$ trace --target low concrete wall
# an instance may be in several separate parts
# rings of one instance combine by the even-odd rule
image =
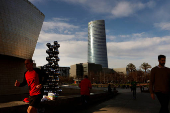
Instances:
[[[70,112],[70,113],[75,109],[79,109],[84,107],[80,104],[80,99],[81,99],[80,95],[73,95],[71,96],[61,96],[61,97],[59,96],[56,100],[52,101],[45,101],[40,103],[40,108],[38,109],[45,111],[42,113],[52,113],[63,112],[63,113],[67,111],[68,109]],[[21,101],[19,102],[15,103],[11,103],[10,102],[11,106],[9,105],[6,107],[2,107],[1,105],[0,109],[0,113],[26,113],[28,106],[28,104]],[[108,99],[112,98],[115,94],[103,93],[95,93],[97,94],[90,95],[90,98],[89,105],[93,105],[92,104],[107,100]]]
[[[60,94],[60,96],[74,95],[80,95],[80,88],[77,87],[77,88],[61,87],[62,91]],[[91,88],[90,93],[102,93],[105,91],[102,89],[92,89]]]

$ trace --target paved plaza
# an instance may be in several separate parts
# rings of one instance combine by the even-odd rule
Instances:
[[[91,106],[86,109],[84,109],[80,111],[76,111],[75,113],[159,113],[160,105],[157,99],[153,100],[151,99],[150,94],[151,93],[141,93],[139,87],[137,90],[137,98],[135,101],[132,96],[132,91],[131,93],[130,89],[118,89],[119,93],[117,96],[107,101],[100,103],[96,105]],[[170,106],[169,107],[170,109]]]

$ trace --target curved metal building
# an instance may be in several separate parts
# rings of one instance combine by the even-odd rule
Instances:
[[[39,11],[32,3],[27,0],[0,0],[0,45],[0,54],[12,56],[21,58],[26,59],[32,58],[34,51],[42,25],[45,15]]]
[[[24,71],[26,70],[24,64],[24,60],[32,58],[36,45],[39,35],[45,16],[42,12],[37,9],[32,3],[27,0],[0,0],[0,63],[0,76],[1,80],[0,85],[0,95],[11,94],[23,93],[28,92],[28,88],[21,88],[11,87],[15,85],[14,84],[15,80],[22,82],[23,76]]]
[[[94,20],[96,21],[92,21],[88,23],[88,62],[90,63],[101,64],[103,68],[104,67],[108,68],[107,50],[106,44],[106,40],[105,25],[105,21],[103,20]]]

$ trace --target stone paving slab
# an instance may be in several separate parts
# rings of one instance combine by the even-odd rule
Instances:
[[[132,97],[132,91],[131,93],[130,89],[119,89],[118,87],[119,94],[111,99],[104,102],[99,102],[89,106],[85,108],[80,109],[79,110],[77,105],[77,108],[74,110],[72,110],[70,109],[69,113],[158,113],[160,108],[160,105],[157,99],[156,100],[152,100],[149,93],[141,93],[139,87],[137,90],[137,98],[135,101]],[[68,99],[71,98],[76,98],[76,102],[77,100],[78,102],[77,97],[72,96],[74,97],[65,98],[67,97],[63,96],[62,97],[62,102],[58,101],[58,104],[67,103],[72,103],[72,99]],[[12,102],[16,104],[14,105],[18,105],[18,107],[16,106],[13,107],[13,111],[17,110],[15,109],[20,109],[23,103],[25,104],[27,104],[21,101],[19,103],[18,101],[14,101]],[[6,103],[0,103],[0,107],[4,107],[8,108],[10,104],[12,107],[12,103],[8,102]],[[22,108],[24,112],[27,108],[27,106],[23,106]],[[67,109],[67,107],[64,108]],[[96,95],[95,97],[97,97]],[[1,113],[1,109],[0,112]],[[10,111],[8,112],[10,113]],[[61,111],[60,113],[62,113]],[[169,107],[170,109],[170,106]]]
[[[22,101],[11,101],[13,102],[0,103],[0,108],[11,107],[23,105],[26,105],[30,103],[26,103]]]
[[[89,107],[80,111],[73,112],[76,113],[159,113],[160,105],[157,99],[156,100],[152,100],[150,96],[150,93],[141,93],[139,89],[137,89],[137,98],[135,101],[132,97],[132,91],[131,93],[130,89],[118,89],[119,93],[117,96],[109,100],[98,104],[99,105],[91,106]],[[170,104],[169,107],[170,109]]]

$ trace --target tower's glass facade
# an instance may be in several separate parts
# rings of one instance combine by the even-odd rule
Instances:
[[[88,23],[88,62],[90,63],[101,64],[103,68],[104,67],[108,68],[107,50],[106,44],[106,40],[105,25],[105,21],[103,20],[95,20],[97,21],[92,21]]]

